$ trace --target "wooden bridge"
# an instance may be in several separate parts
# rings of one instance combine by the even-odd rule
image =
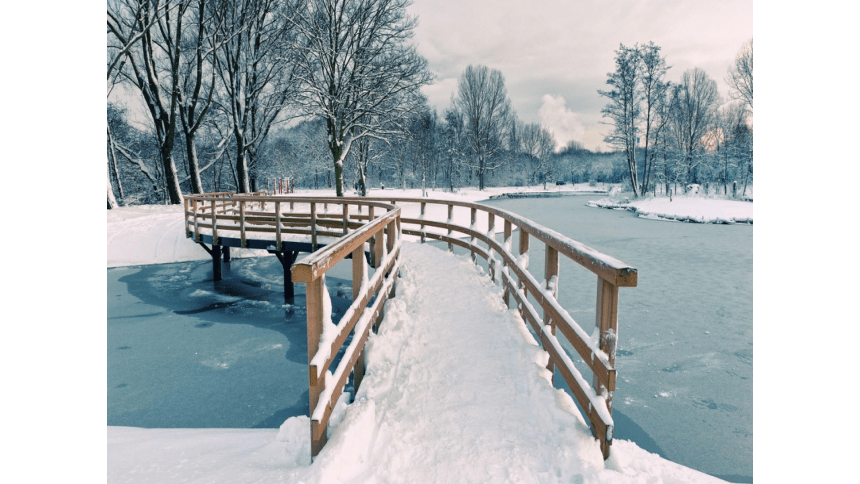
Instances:
[[[549,355],[548,370],[562,374],[600,443],[604,458],[608,458],[613,436],[612,404],[616,383],[616,367],[618,288],[637,285],[637,270],[611,257],[513,213],[477,203],[419,198],[323,198],[223,192],[185,197],[185,234],[211,253],[215,280],[221,279],[221,259],[229,260],[229,247],[265,249],[277,255],[284,267],[285,299],[293,299],[293,282],[306,284],[311,454],[315,457],[326,443],[326,428],[333,409],[351,374],[356,392],[365,373],[364,347],[370,331],[376,331],[383,318],[383,304],[393,295],[400,264],[401,241],[404,235],[446,242],[450,251],[456,245],[469,251],[474,262],[479,256],[487,262],[491,277],[503,286],[505,304],[513,303]],[[596,343],[557,301],[560,255],[568,258],[597,276],[596,319],[600,337]],[[325,281],[325,273],[343,259],[352,259],[353,303],[338,322],[332,322]],[[529,269],[529,249],[532,238],[545,245],[544,278],[540,283]],[[559,330],[592,372],[591,383],[583,376],[556,337]],[[351,340],[328,382],[326,373],[351,334]],[[516,230],[518,239],[517,254],[512,253],[512,241]],[[409,218],[402,212],[406,206],[417,214]],[[457,223],[468,213],[469,224]],[[298,260],[298,253],[308,253]]]

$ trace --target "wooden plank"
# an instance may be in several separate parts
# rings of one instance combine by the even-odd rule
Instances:
[[[322,277],[306,282],[307,325],[307,340],[309,372],[309,408],[313,411],[319,402],[319,397],[325,387],[325,372],[320,378],[316,378],[315,370],[310,365],[311,358],[318,352],[323,320],[323,292]],[[326,441],[325,425],[323,424],[321,433],[319,428],[311,430],[311,453],[314,457],[320,452]],[[310,376],[313,372],[313,383]]]
[[[425,216],[426,212],[426,202],[421,202],[420,207],[420,217],[422,220]],[[425,243],[425,238],[423,234],[425,228],[424,224],[421,224],[420,229],[422,233],[421,238],[421,243]]]
[[[614,369],[616,354],[617,334],[618,330],[617,323],[618,288],[602,278],[598,278],[595,325],[599,332],[600,338],[599,348],[608,355],[608,362]],[[606,386],[609,392],[614,392],[615,388],[615,380],[600,382],[595,375],[594,388],[600,391],[600,384]],[[611,411],[611,397],[607,401]]]
[[[395,243],[397,238],[396,221],[397,220],[393,219],[386,225],[386,243],[387,251],[389,254],[393,252]]]
[[[280,251],[282,247],[282,239],[281,216],[280,201],[275,201],[275,222],[276,244],[276,250]]]
[[[311,240],[313,252],[317,250],[317,233],[316,224],[317,220],[316,213],[316,203],[311,202],[310,206],[311,216]]]
[[[245,201],[240,201],[240,227],[241,247],[244,248],[246,247],[246,243],[245,220]]]
[[[200,242],[200,238],[198,220],[198,202],[195,198],[193,201],[194,221],[194,241],[198,243]]]
[[[449,224],[453,224],[453,207],[455,207],[451,204],[447,204],[448,218],[447,220]],[[453,252],[453,245],[450,243],[448,243],[448,248],[449,252]],[[448,230],[447,234],[449,237],[453,234],[451,228],[448,228]]]
[[[557,300],[558,290],[559,259],[557,250],[550,246],[546,246],[545,259],[545,265],[544,276],[547,286],[547,291],[551,292],[551,296]],[[552,335],[556,335],[556,325],[555,321],[551,316],[551,312],[544,308],[543,316],[545,323],[550,325]],[[553,363],[551,359],[547,367],[549,371],[554,372]],[[552,282],[555,277],[555,283]]]
[[[352,252],[352,296],[354,302],[360,295],[361,286],[366,276],[365,272],[366,268],[363,244]],[[365,367],[364,348],[362,345],[361,350],[353,370],[353,383],[354,391],[357,393],[365,372]]]
[[[186,238],[190,238],[191,234],[189,220],[189,199],[184,197],[184,224],[185,228]]]
[[[211,212],[212,226],[212,230],[213,244],[217,245],[217,215],[215,207],[216,200],[212,199],[211,203],[211,207],[212,213]]]
[[[477,207],[471,207],[470,218],[471,222],[470,223],[470,228],[474,229],[476,228],[477,212]],[[471,249],[471,257],[472,261],[476,263],[476,258],[475,251]],[[470,244],[475,247],[475,238],[473,235],[470,239]]]

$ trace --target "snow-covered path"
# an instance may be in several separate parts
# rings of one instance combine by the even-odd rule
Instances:
[[[369,351],[368,374],[357,398],[356,413],[371,413],[378,429],[368,442],[349,444],[366,448],[371,466],[343,467],[336,469],[341,478],[371,470],[383,482],[572,482],[588,468],[603,467],[601,452],[585,426],[563,406],[573,405],[567,394],[550,386],[545,368],[547,355],[536,346],[516,312],[505,307],[499,289],[468,260],[426,245],[405,243],[403,249],[406,262],[397,288],[399,296],[388,305],[385,322]],[[336,459],[343,446],[336,445],[320,459]]]
[[[543,483],[723,482],[715,478],[665,460],[626,441],[615,441],[610,458],[604,462],[598,444],[579,416],[569,395],[550,385],[546,354],[537,346],[517,312],[505,307],[498,287],[468,259],[427,245],[403,242],[403,259],[396,297],[388,301],[381,331],[368,339],[366,376],[353,404],[337,408],[330,424],[329,442],[313,463],[309,462],[309,417],[292,417],[278,430],[203,429],[199,430],[108,428],[108,481],[114,482],[458,483],[484,482]]]

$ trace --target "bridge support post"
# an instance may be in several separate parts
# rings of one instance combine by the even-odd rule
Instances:
[[[285,303],[292,303],[294,299],[294,286],[291,275],[291,267],[297,258],[298,252],[296,251],[274,251],[270,250],[269,253],[274,253],[282,265],[284,276],[284,297]]]
[[[215,282],[222,280],[221,251],[221,245],[213,245],[210,254],[212,258],[213,266],[213,278]]]
[[[230,262],[231,260],[231,254],[230,247],[226,246],[222,246],[223,257],[223,261],[226,262]]]

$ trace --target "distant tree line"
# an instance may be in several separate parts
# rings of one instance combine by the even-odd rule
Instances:
[[[409,43],[417,20],[407,14],[408,0],[109,0],[107,12],[107,97],[120,83],[143,98],[147,128],[134,125],[127,106],[107,102],[107,207],[144,203],[181,203],[183,194],[230,190],[240,192],[271,188],[278,178],[293,178],[300,188],[333,188],[338,195],[366,195],[369,188],[386,187],[456,190],[461,187],[628,181],[640,195],[660,184],[743,179],[752,173],[752,83],[751,40],[747,64],[742,51],[727,79],[742,102],[720,107],[718,98],[701,95],[717,91],[714,82],[698,69],[685,74],[676,86],[664,81],[667,68],[655,45],[619,49],[616,73],[610,75],[606,114],[615,128],[607,140],[617,151],[594,154],[575,141],[559,151],[550,132],[538,124],[520,122],[511,105],[501,71],[470,64],[461,75],[451,105],[440,114],[429,107],[419,89],[433,81],[425,61]],[[702,102],[704,114],[694,119],[684,118],[692,102]]]
[[[752,39],[743,45],[725,78],[729,85],[733,102],[723,103],[715,82],[700,67],[685,71],[677,83],[666,82],[667,64],[654,42],[640,46],[626,47],[622,44],[616,52],[615,71],[608,74],[607,84],[610,89],[598,93],[609,100],[602,112],[612,130],[604,140],[624,155],[627,168],[626,179],[634,196],[640,196],[662,185],[666,192],[680,183],[685,192],[690,184],[720,184],[724,194],[728,194],[730,185],[740,181],[744,193],[753,173],[753,131],[752,127],[753,97]]]

